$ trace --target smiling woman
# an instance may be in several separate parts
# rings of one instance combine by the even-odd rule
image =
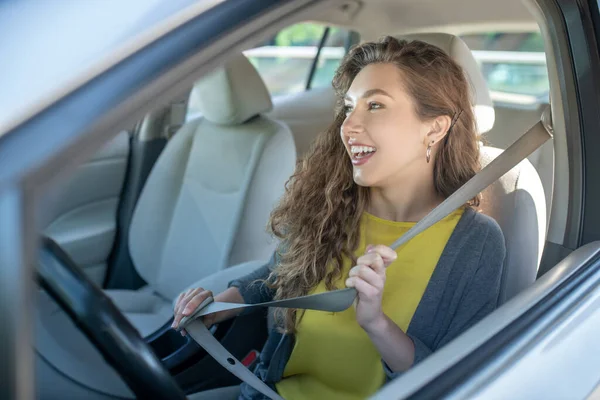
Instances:
[[[293,276],[312,265],[329,265],[334,260],[334,270],[305,275],[301,287],[289,285],[281,278],[280,297],[301,296],[305,290],[325,278],[329,289],[335,276],[340,273],[342,255],[351,258],[358,239],[358,226],[363,212],[377,210],[383,218],[401,221],[417,221],[474,175],[479,168],[478,151],[474,118],[469,98],[469,89],[463,71],[448,55],[436,47],[422,42],[414,41],[409,43],[389,37],[377,43],[366,43],[353,49],[343,61],[334,78],[333,84],[339,99],[337,118],[328,130],[318,137],[313,150],[293,176],[289,190],[281,205],[272,214],[273,230],[282,239],[294,238],[283,256],[279,274],[284,277],[289,269]],[[348,159],[353,145],[370,146],[376,149],[369,157]],[[449,135],[453,117],[465,110]],[[426,160],[429,148],[434,148],[432,163]],[[287,328],[292,328],[292,311],[288,311]],[[307,232],[302,226],[315,226],[316,232]]]
[[[231,282],[229,289],[214,298],[218,301],[256,303],[320,293],[348,286],[358,290],[356,307],[332,314],[309,310],[277,309],[275,315],[276,327],[271,331],[255,373],[286,399],[360,399],[375,393],[388,380],[404,372],[498,307],[505,249],[502,232],[494,220],[472,210],[471,206],[478,204],[478,196],[394,252],[389,245],[476,174],[479,167],[479,148],[466,73],[448,54],[432,44],[386,37],[377,42],[366,42],[354,48],[343,60],[332,82],[339,99],[335,119],[329,128],[317,137],[315,144],[291,177],[282,200],[271,214],[270,228],[281,242],[271,262],[251,274]],[[175,328],[183,315],[190,315],[209,294],[197,288],[181,295],[176,308]],[[242,384],[242,398],[257,399],[262,395],[247,384]],[[230,317],[232,313],[218,313],[210,318],[210,324]]]

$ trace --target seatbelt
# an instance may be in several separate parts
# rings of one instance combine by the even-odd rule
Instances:
[[[354,288],[347,288],[318,294],[257,304],[245,304],[214,302],[212,297],[204,301],[197,309],[195,313],[182,319],[180,323],[180,328],[184,328],[197,343],[218,362],[236,376],[263,394],[275,400],[282,400],[280,396],[230,354],[212,335],[202,321],[196,318],[209,314],[221,311],[263,307],[273,307],[305,309],[334,312],[340,312],[350,307],[358,294]],[[390,246],[394,250],[444,218],[460,207],[517,165],[552,137],[552,129],[549,106],[543,112],[541,120],[537,123],[500,155],[416,224]]]

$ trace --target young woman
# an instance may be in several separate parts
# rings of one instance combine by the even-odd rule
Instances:
[[[479,196],[393,252],[388,246],[479,171],[479,151],[469,86],[461,67],[439,48],[419,41],[405,42],[388,36],[380,41],[356,46],[342,62],[332,82],[340,100],[334,123],[318,139],[289,182],[283,199],[271,215],[270,228],[281,244],[268,264],[251,275],[230,283],[229,289],[215,297],[216,301],[253,303],[317,293],[352,286],[359,292],[355,307],[339,313],[287,310],[275,310],[276,327],[271,332],[254,373],[286,399],[362,399],[374,393],[389,379],[402,373],[494,310],[498,302],[505,248],[501,230],[493,220],[473,210],[479,203]],[[175,310],[173,327],[177,327],[182,317],[193,312],[210,293],[198,287],[180,295]],[[204,317],[207,326],[236,315],[230,311]],[[255,399],[263,396],[243,383],[240,398]]]

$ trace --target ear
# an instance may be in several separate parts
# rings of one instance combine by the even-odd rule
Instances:
[[[450,128],[452,120],[449,116],[439,116],[434,119],[431,122],[428,133],[426,135],[426,145],[438,143],[440,141],[446,136]]]

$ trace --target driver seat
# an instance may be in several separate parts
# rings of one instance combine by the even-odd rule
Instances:
[[[152,170],[134,212],[129,239],[131,255],[137,270],[149,285],[137,291],[121,290],[104,291],[144,337],[170,321],[173,314],[172,301],[189,283],[222,271],[226,272],[228,266],[250,260],[262,265],[270,257],[275,247],[265,229],[270,211],[283,193],[285,183],[295,168],[296,152],[293,137],[286,125],[261,115],[272,107],[270,96],[261,78],[247,59],[240,55],[198,82],[192,91],[190,101],[202,111],[202,117],[186,123],[170,140]],[[134,397],[125,383],[108,364],[100,353],[55,302],[43,291],[39,291],[35,312],[35,334],[37,394],[40,399],[70,398],[101,399]]]

